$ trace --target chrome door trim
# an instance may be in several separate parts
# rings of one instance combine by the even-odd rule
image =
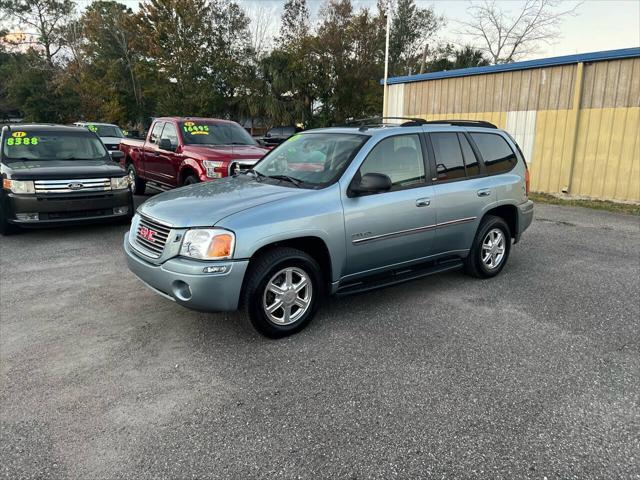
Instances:
[[[430,225],[383,234],[351,240],[353,245],[358,245],[383,239],[413,234],[437,228],[450,226],[474,221],[477,217],[474,216]]]

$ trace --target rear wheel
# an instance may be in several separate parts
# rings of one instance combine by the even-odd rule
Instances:
[[[192,174],[190,174],[185,177],[182,184],[183,186],[190,185],[194,184],[199,182],[199,181],[198,177]]]
[[[245,286],[243,300],[247,315],[253,327],[261,334],[271,338],[278,338],[290,335],[303,329],[313,318],[324,294],[323,276],[317,262],[306,253],[296,249],[285,247],[271,250],[263,254],[252,262]]]
[[[135,167],[131,162],[127,167],[127,174],[129,178],[130,183],[132,192],[135,195],[140,195],[144,194],[146,186],[146,181],[142,180],[137,174]]]
[[[509,228],[506,222],[500,217],[489,215],[483,219],[479,227],[470,252],[465,261],[465,271],[471,275],[480,278],[489,278],[497,275],[504,267],[506,263],[510,252],[511,242],[511,236]]]

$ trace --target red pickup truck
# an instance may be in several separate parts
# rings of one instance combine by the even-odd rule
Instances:
[[[148,182],[163,190],[199,182],[217,179],[249,169],[269,151],[261,146],[238,124],[231,121],[207,118],[179,117],[164,117],[155,119],[145,140],[122,139],[119,149],[125,153],[121,163],[126,170],[131,181],[132,190],[136,194],[143,194]]]

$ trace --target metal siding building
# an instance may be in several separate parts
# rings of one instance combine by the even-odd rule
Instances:
[[[550,193],[564,192],[577,196],[624,201],[640,202],[640,48],[617,50],[410,76],[390,78],[385,116],[421,117],[430,120],[453,119],[469,119],[490,121],[513,135],[520,145],[529,164],[532,190]]]

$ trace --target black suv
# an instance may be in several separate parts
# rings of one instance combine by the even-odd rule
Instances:
[[[293,126],[280,126],[269,129],[264,136],[257,139],[262,145],[271,147],[276,146],[282,143],[292,136],[304,130],[300,128]]]
[[[123,154],[119,151],[109,154],[100,139],[93,133],[84,128],[53,125],[30,125],[3,126],[0,138],[0,171],[2,178],[2,188],[0,192],[0,234],[10,233],[18,226],[29,227],[120,219],[127,221],[133,214],[133,200],[128,178],[125,171],[116,163]]]

